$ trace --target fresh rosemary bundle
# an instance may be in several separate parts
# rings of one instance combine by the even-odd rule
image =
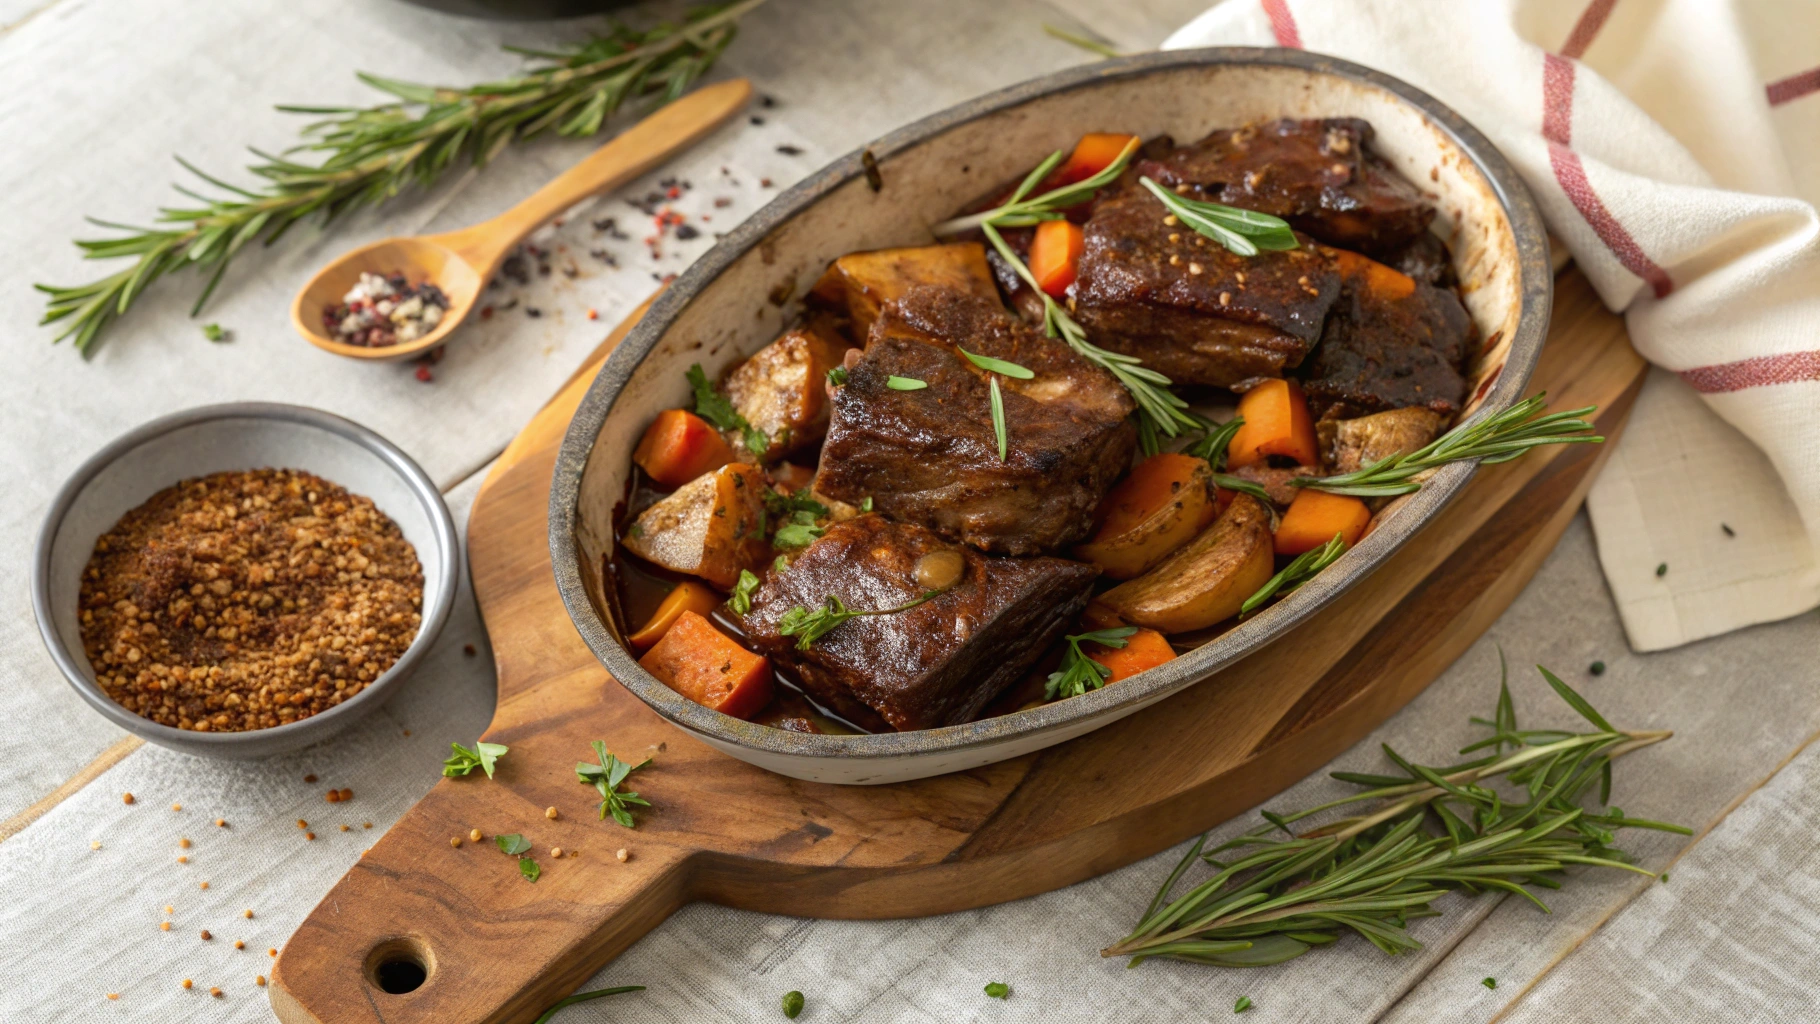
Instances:
[[[280,156],[253,150],[262,161],[247,168],[264,183],[251,189],[231,185],[179,159],[179,164],[224,195],[211,196],[174,186],[198,205],[162,208],[152,229],[92,219],[96,225],[124,232],[120,237],[76,241],[87,259],[133,258],[133,263],[114,274],[79,286],[35,285],[50,297],[41,323],[65,322],[54,342],[70,336],[77,351],[89,356],[99,336],[158,278],[186,267],[212,271],[191,312],[200,313],[234,257],[252,240],[272,244],[298,222],[314,215],[325,224],[354,209],[382,204],[410,186],[428,187],[460,161],[481,167],[510,145],[550,131],[566,136],[589,136],[628,102],[654,97],[659,104],[677,98],[708,70],[735,37],[738,19],[765,0],[695,6],[680,24],[663,24],[641,31],[618,25],[567,52],[509,49],[540,63],[521,76],[463,88],[433,87],[360,74],[361,80],[397,99],[369,108],[282,106],[279,110],[326,117],[303,128],[303,141]]]
[[[1413,918],[1439,915],[1430,903],[1448,890],[1512,892],[1548,909],[1526,886],[1559,888],[1569,864],[1619,868],[1651,876],[1613,846],[1615,830],[1638,827],[1691,835],[1685,827],[1627,816],[1616,807],[1589,814],[1577,800],[1597,780],[1600,804],[1608,804],[1613,760],[1672,736],[1668,731],[1617,730],[1562,680],[1538,666],[1546,681],[1595,731],[1519,730],[1506,679],[1492,720],[1472,719],[1494,733],[1460,750],[1461,755],[1489,748],[1493,753],[1466,763],[1437,768],[1412,764],[1386,746],[1384,752],[1404,776],[1333,772],[1335,779],[1370,787],[1359,794],[1286,816],[1263,811],[1267,824],[1203,854],[1204,835],[1170,875],[1132,932],[1101,955],[1130,957],[1130,967],[1151,956],[1229,967],[1263,966],[1293,959],[1352,930],[1391,955],[1421,947],[1406,928]],[[1368,800],[1382,801],[1374,810],[1296,835],[1290,824],[1327,810]],[[1171,893],[1197,859],[1214,872],[1179,897]],[[1524,791],[1512,800],[1480,783],[1499,774]]]

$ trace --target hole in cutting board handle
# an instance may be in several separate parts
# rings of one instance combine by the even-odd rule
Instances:
[[[405,936],[384,940],[373,948],[366,957],[365,972],[369,983],[383,992],[394,995],[403,995],[417,990],[429,979],[434,969],[434,957],[426,943],[417,937]]]

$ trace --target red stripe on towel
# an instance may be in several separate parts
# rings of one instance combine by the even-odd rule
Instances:
[[[1820,67],[1819,67],[1769,83],[1766,87],[1767,100],[1771,106],[1777,106],[1815,93],[1820,92]]]
[[[1545,53],[1543,133],[1548,142],[1551,167],[1560,186],[1583,218],[1623,266],[1650,284],[1659,299],[1673,292],[1674,285],[1666,271],[1651,260],[1623,226],[1608,210],[1590,184],[1579,156],[1570,148],[1574,65],[1560,56]]]
[[[1730,392],[1753,387],[1807,381],[1820,380],[1820,351],[1805,351],[1748,358],[1743,360],[1680,371],[1679,376],[1697,390],[1706,394]]]
[[[1561,56],[1577,60],[1583,56],[1606,21],[1618,0],[1592,0],[1578,19],[1560,52]]]
[[[1287,48],[1302,49],[1303,45],[1296,22],[1287,5],[1286,0],[1261,0],[1261,6],[1269,19],[1273,33],[1279,46]]]

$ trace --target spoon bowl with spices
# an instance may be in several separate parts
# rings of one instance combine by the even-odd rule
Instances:
[[[752,92],[749,81],[738,79],[706,86],[652,113],[508,211],[478,225],[437,235],[387,238],[349,251],[318,271],[297,293],[291,309],[293,326],[308,342],[335,354],[362,360],[391,361],[409,359],[443,344],[477,304],[480,294],[508,254],[538,227],[591,196],[620,187],[707,135],[746,104]]]

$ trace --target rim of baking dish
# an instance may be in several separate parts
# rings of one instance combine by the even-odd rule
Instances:
[[[1340,77],[1381,89],[1418,108],[1483,174],[1510,223],[1519,268],[1519,314],[1506,363],[1480,405],[1480,415],[1502,411],[1522,398],[1546,335],[1553,287],[1544,222],[1519,175],[1490,141],[1448,106],[1399,79],[1335,57],[1279,48],[1218,47],[1157,52],[1085,64],[990,93],[906,125],[836,160],[781,194],[721,240],[667,289],[604,363],[571,420],[554,468],[549,509],[549,534],[554,575],[564,603],[581,636],[613,677],[661,715],[684,728],[739,747],[777,755],[836,760],[888,760],[911,755],[953,753],[1075,727],[1083,720],[1147,704],[1207,678],[1282,637],[1379,566],[1435,516],[1475,473],[1476,462],[1442,466],[1396,513],[1323,572],[1288,596],[1199,648],[1112,687],[1103,687],[1072,698],[973,722],[911,732],[840,735],[797,733],[759,725],[713,711],[682,696],[644,670],[615,637],[588,596],[580,571],[576,536],[581,478],[600,431],[624,385],[687,305],[732,264],[781,226],[841,186],[866,174],[862,153],[881,161],[966,122],[1013,108],[1045,96],[1182,67],[1229,64],[1285,67]]]
[[[39,531],[32,567],[32,603],[42,640],[67,680],[94,709],[126,729],[154,743],[194,753],[245,745],[276,743],[302,732],[322,730],[325,739],[336,721],[385,698],[389,690],[424,658],[446,621],[459,588],[460,550],[452,517],[438,487],[409,455],[373,430],[333,413],[284,403],[240,402],[203,406],[158,417],[118,437],[85,460],[56,493]],[[265,728],[232,732],[199,732],[164,725],[130,711],[110,698],[85,671],[86,659],[70,651],[56,628],[50,596],[51,553],[68,511],[84,488],[99,474],[129,452],[158,437],[200,423],[223,419],[266,419],[314,427],[352,441],[376,455],[400,477],[428,513],[437,546],[434,555],[441,581],[434,595],[426,594],[417,635],[394,664],[356,695],[324,711],[293,722]],[[424,551],[417,552],[420,564],[426,561]]]

